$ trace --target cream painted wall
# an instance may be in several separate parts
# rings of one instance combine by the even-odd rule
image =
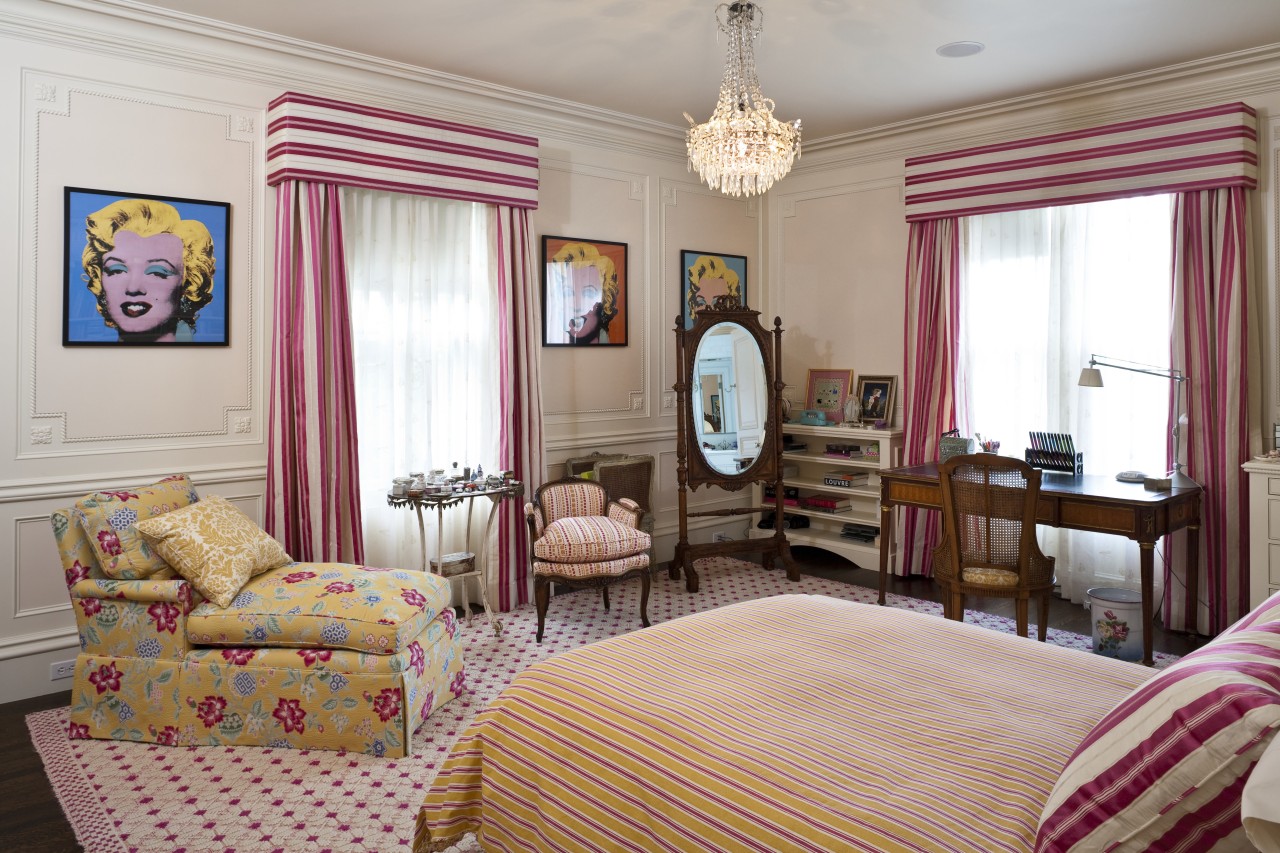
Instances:
[[[905,250],[908,231],[902,193],[905,157],[944,151],[1240,100],[1258,109],[1260,186],[1255,196],[1251,304],[1252,335],[1259,351],[1250,387],[1252,444],[1255,449],[1271,448],[1271,422],[1280,423],[1280,306],[1276,286],[1280,271],[1277,249],[1280,200],[1275,177],[1280,173],[1280,50],[1279,46],[1185,66],[915,121],[842,140],[829,140],[806,151],[800,166],[770,192],[767,218],[769,271],[788,333],[784,338],[784,372],[790,398],[803,402],[806,368],[851,368],[857,373],[902,375]],[[901,387],[894,424],[902,424]]]
[[[1263,356],[1257,427],[1280,417],[1277,360],[1276,238],[1280,50],[1249,55],[926,119],[808,146],[798,168],[763,200],[740,201],[710,193],[686,172],[680,134],[672,128],[479,84],[468,86],[415,69],[288,42],[194,31],[182,18],[158,15],[139,21],[111,14],[111,5],[9,0],[0,13],[0,107],[11,119],[0,132],[0,157],[13,166],[0,174],[0,251],[10,279],[0,333],[11,370],[0,374],[0,399],[14,416],[0,419],[0,631],[0,702],[66,688],[48,681],[48,663],[74,656],[76,634],[47,524],[48,512],[95,488],[143,484],[180,469],[193,475],[201,491],[231,496],[260,517],[265,490],[265,395],[269,374],[271,199],[261,177],[265,106],[287,88],[538,135],[544,199],[534,219],[536,233],[618,240],[629,244],[631,346],[609,350],[543,352],[548,476],[558,476],[565,458],[596,450],[654,454],[660,461],[657,495],[658,559],[670,557],[675,530],[673,321],[678,309],[680,249],[713,250],[749,257],[748,302],[784,325],[784,374],[791,398],[802,401],[806,370],[819,366],[901,376],[904,248],[901,183],[905,155],[1241,98],[1262,110],[1263,187],[1257,211],[1256,315]],[[234,201],[235,326],[229,350],[157,360],[144,350],[115,353],[63,350],[59,326],[60,183],[131,191],[141,182],[162,192]],[[101,109],[116,103],[133,118],[129,145],[109,141]],[[712,507],[746,498],[702,489],[693,498]],[[195,165],[173,151],[202,151]]]
[[[16,166],[0,174],[0,250],[18,287],[5,289],[5,360],[17,367],[0,375],[0,397],[15,417],[0,419],[0,522],[0,702],[67,689],[70,683],[49,681],[49,663],[74,657],[78,640],[47,519],[50,512],[97,488],[139,486],[176,471],[190,472],[202,493],[229,496],[260,520],[265,502],[265,424],[270,362],[272,199],[263,178],[266,104],[288,88],[538,135],[544,197],[534,220],[536,232],[622,241],[629,245],[630,346],[586,352],[545,350],[545,402],[551,477],[559,474],[563,459],[599,449],[653,454],[663,465],[657,524],[668,556],[674,539],[673,410],[667,409],[678,250],[692,245],[759,257],[758,206],[714,197],[689,179],[678,132],[535,96],[521,100],[481,85],[465,88],[422,71],[313,48],[190,32],[182,19],[127,20],[103,6],[17,1],[0,8],[0,74],[12,84],[0,90],[0,108],[13,118],[0,133],[0,155]],[[62,189],[67,185],[225,201],[232,203],[232,347],[195,351],[61,347]]]

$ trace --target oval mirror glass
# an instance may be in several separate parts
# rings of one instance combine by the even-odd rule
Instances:
[[[739,323],[723,322],[715,325],[701,338],[693,363],[691,408],[696,445],[709,466],[718,473],[732,476],[748,469],[759,455],[767,422],[768,391],[763,358],[755,338]]]

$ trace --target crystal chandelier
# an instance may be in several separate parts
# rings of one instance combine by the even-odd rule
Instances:
[[[763,11],[753,2],[735,2],[718,6],[716,12],[718,28],[728,36],[728,52],[717,105],[710,119],[699,126],[686,111],[685,117],[692,125],[686,134],[690,166],[709,187],[733,196],[762,194],[778,179],[786,175],[800,154],[800,120],[785,124],[773,117],[774,102],[761,94],[755,68],[753,43],[762,31]],[[728,12],[722,20],[721,10]]]

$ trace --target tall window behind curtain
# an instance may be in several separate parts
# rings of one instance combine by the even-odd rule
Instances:
[[[1154,477],[1166,473],[1171,383],[1162,378],[1103,368],[1105,388],[1078,388],[1079,372],[1093,354],[1163,367],[1169,364],[1171,311],[1169,288],[1171,196],[1157,195],[1094,203],[967,217],[961,307],[961,375],[968,377],[968,422],[961,431],[1002,441],[1002,454],[1021,455],[1030,431],[1069,432],[1084,455],[1085,473],[1113,476],[1122,470],[1141,470]],[[1055,558],[1063,597],[1082,602],[1090,585],[1139,585],[1139,550],[1124,538],[1041,526],[1038,531],[1044,551]]]
[[[412,511],[388,507],[385,496],[393,477],[434,468],[497,466],[500,438],[498,309],[494,283],[493,215],[485,205],[347,187],[344,198],[351,298],[366,562],[377,565],[418,568],[420,557],[417,521]],[[463,549],[466,509],[445,510],[444,552]],[[489,503],[477,507],[470,550],[476,551]],[[436,519],[427,519],[428,559],[436,555]]]

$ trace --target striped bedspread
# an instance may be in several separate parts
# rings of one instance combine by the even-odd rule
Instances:
[[[1062,767],[1093,724],[1152,671],[1141,667],[918,613],[815,596],[786,595],[727,606],[563,653],[526,670],[473,722],[449,755],[418,815],[414,851],[439,850],[474,830],[486,850],[588,851],[1030,851],[1041,810]]]

